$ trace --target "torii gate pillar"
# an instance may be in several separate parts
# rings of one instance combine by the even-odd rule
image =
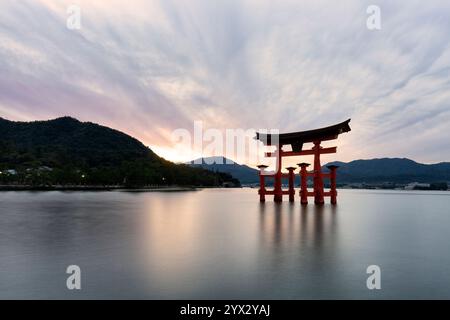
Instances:
[[[301,186],[300,192],[301,204],[308,204],[308,199],[307,180],[308,177],[307,168],[310,164],[306,163],[301,163],[297,165],[300,166]]]
[[[285,169],[289,170],[288,171],[288,177],[289,187],[288,191],[289,197],[289,202],[294,202],[295,200],[295,188],[294,184],[295,178],[295,174],[294,172],[296,168],[294,167],[289,167]]]
[[[260,187],[258,192],[260,196],[260,202],[265,202],[265,196],[266,192],[265,183],[265,179],[264,174],[265,176],[265,169],[268,167],[265,165],[259,165],[258,167],[260,170],[259,175]]]
[[[314,151],[314,190],[315,204],[324,204],[324,188],[321,167],[320,157],[321,141],[316,141],[315,140],[313,149]]]
[[[282,190],[282,173],[281,169],[282,163],[282,152],[280,144],[279,146],[278,144],[276,154],[277,162],[277,166],[275,175],[274,180],[274,202],[282,202],[283,191]]]
[[[330,165],[326,167],[330,170],[330,192],[331,204],[337,204],[337,197],[336,178],[336,171],[339,166],[334,165]]]

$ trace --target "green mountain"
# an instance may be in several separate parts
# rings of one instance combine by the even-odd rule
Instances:
[[[193,168],[187,165],[174,164],[160,157],[136,139],[116,130],[89,122],[81,122],[69,116],[47,121],[23,122],[14,122],[0,118],[0,183],[35,184],[74,184],[144,186],[153,185],[167,185],[218,186],[226,182],[238,182],[226,173],[216,173],[200,168]]]

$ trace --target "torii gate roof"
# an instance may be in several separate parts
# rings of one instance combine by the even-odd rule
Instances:
[[[288,133],[274,134],[256,133],[256,139],[262,141],[266,145],[278,144],[283,145],[291,145],[294,152],[301,151],[304,143],[319,141],[332,140],[337,139],[339,134],[351,131],[349,124],[351,120],[351,118],[341,123],[326,127],[312,130]]]

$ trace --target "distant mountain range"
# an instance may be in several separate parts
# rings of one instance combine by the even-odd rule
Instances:
[[[450,181],[450,162],[445,162],[434,164],[422,164],[406,158],[379,158],[381,159],[359,160],[355,160],[347,163],[343,162],[333,162],[328,164],[334,164],[339,166],[338,173],[339,182],[365,182],[369,183],[390,182],[399,183],[422,182],[426,183],[437,182],[446,182]]]
[[[445,182],[450,181],[450,163],[446,162],[435,164],[422,164],[406,158],[382,158],[380,159],[357,160],[346,163],[344,162],[331,162],[323,166],[323,171],[329,171],[325,166],[333,164],[339,166],[338,173],[338,183],[379,183],[386,182],[399,183],[422,182],[426,183],[437,182]],[[259,183],[258,174],[258,170],[247,166],[235,163],[222,157],[201,158],[201,164],[194,165],[192,160],[190,163],[193,166],[198,166],[212,171],[229,173],[234,177],[240,180],[242,184],[255,184]]]
[[[238,164],[231,160],[224,157],[208,157],[206,158],[200,158],[189,162],[188,164],[194,167],[198,167],[216,172],[221,172],[230,174],[241,182],[241,184],[251,184],[259,182],[258,173],[260,171],[245,165]]]
[[[16,122],[0,118],[0,184],[31,185],[122,185],[134,187],[162,185],[203,186],[222,186],[225,182],[234,185],[239,182],[226,173],[216,173],[182,164],[175,164],[160,157],[138,140],[122,132],[103,126],[89,122],[82,122],[70,117],[63,117],[52,120],[28,122]]]

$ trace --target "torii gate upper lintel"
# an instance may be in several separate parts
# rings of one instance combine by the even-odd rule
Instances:
[[[288,174],[282,174],[282,158],[289,156],[297,156],[314,155],[313,171],[307,172],[308,163],[303,163],[297,164],[300,168],[301,184],[300,196],[302,205],[308,203],[307,197],[314,197],[316,204],[324,204],[324,197],[329,196],[332,204],[336,204],[337,200],[336,181],[336,174],[337,166],[328,166],[330,173],[322,173],[320,159],[320,154],[329,154],[337,152],[337,147],[331,147],[325,148],[321,147],[321,142],[337,139],[340,134],[351,131],[350,124],[351,118],[341,123],[327,127],[311,130],[298,132],[277,134],[270,134],[256,133],[256,139],[261,141],[267,146],[275,146],[277,151],[265,153],[266,157],[276,157],[277,163],[275,174],[266,174],[265,169],[268,167],[263,165],[257,166],[260,170],[260,186],[259,193],[261,202],[265,202],[265,195],[274,195],[274,202],[281,202],[284,194],[289,195],[289,201],[293,202],[295,194],[294,182],[295,174],[295,168],[291,167],[287,168]],[[265,177],[274,177],[274,190],[268,190],[265,187]],[[312,177],[314,181],[314,191],[310,193],[307,189],[307,177]],[[329,178],[331,187],[329,192],[324,192],[323,178]],[[289,190],[282,190],[282,178],[289,178]],[[304,143],[312,143],[315,145],[311,149],[303,150]],[[283,151],[283,145],[291,145],[292,151]]]

